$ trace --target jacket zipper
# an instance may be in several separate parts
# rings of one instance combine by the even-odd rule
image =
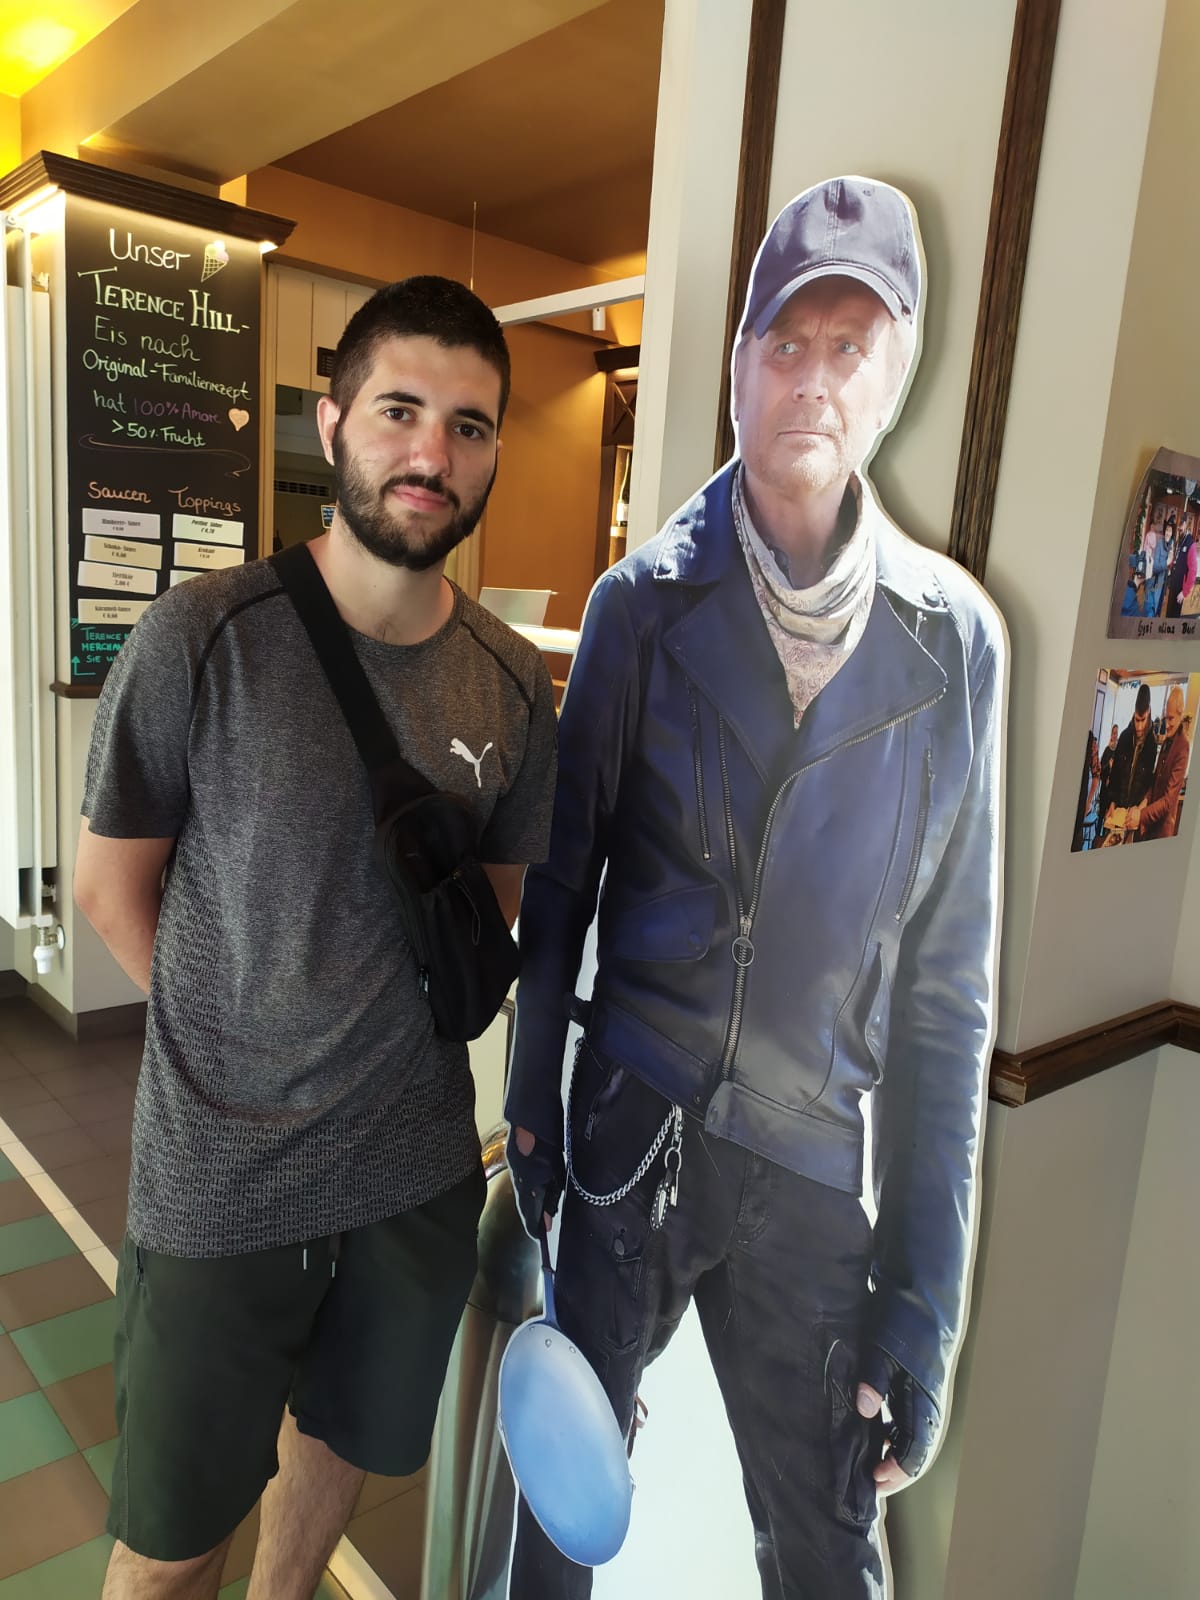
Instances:
[[[693,757],[702,857],[707,863],[711,858],[711,852],[706,807],[703,784],[703,770],[699,714],[694,688],[689,681],[688,688],[689,702],[693,735]]]
[[[732,807],[722,723],[720,747],[722,781],[739,931],[731,947],[736,969],[730,1019],[720,1065],[721,1081],[727,1081],[730,1076],[740,1034],[747,970],[753,962],[755,953],[751,934],[760,899],[763,874],[774,820],[785,794],[800,776],[839,753],[932,708],[943,697],[944,689],[916,706],[848,740],[802,766],[782,781],[769,810],[755,868],[749,908],[744,907],[737,871],[732,819]]]
[[[896,922],[902,922],[915,886],[924,845],[931,805],[933,773],[931,748],[927,747],[924,753],[921,789],[912,854],[895,915]]]

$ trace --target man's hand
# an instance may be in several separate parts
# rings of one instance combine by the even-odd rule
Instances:
[[[561,1151],[522,1127],[515,1127],[510,1132],[506,1151],[507,1161],[514,1187],[518,1209],[524,1228],[531,1239],[538,1241],[541,1233],[548,1230],[562,1194],[566,1178],[564,1157]]]
[[[891,1417],[888,1454],[874,1469],[873,1475],[879,1491],[886,1493],[903,1487],[921,1472],[931,1456],[940,1429],[940,1412],[932,1398],[899,1363],[877,1346],[871,1345],[864,1351],[855,1403],[860,1415],[869,1418],[877,1416],[886,1399]]]

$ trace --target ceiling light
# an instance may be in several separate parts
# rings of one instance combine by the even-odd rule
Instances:
[[[45,18],[33,19],[7,32],[5,43],[5,53],[32,73],[42,74],[67,57],[76,45],[77,37],[76,30],[61,23]]]

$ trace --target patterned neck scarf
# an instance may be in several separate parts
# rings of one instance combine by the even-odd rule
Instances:
[[[735,526],[759,605],[786,677],[797,727],[806,709],[847,660],[861,638],[874,599],[876,568],[875,543],[871,517],[866,514],[869,502],[857,477],[848,485],[856,510],[855,528],[819,582],[805,589],[793,589],[780,569],[779,562],[754,528],[745,500],[741,468],[733,479],[732,506]]]

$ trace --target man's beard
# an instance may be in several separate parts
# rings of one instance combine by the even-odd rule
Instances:
[[[413,473],[396,475],[376,489],[348,454],[337,429],[332,442],[338,510],[347,529],[368,552],[391,565],[415,571],[425,571],[443,561],[477,526],[495,481],[496,465],[481,495],[464,508],[457,495],[440,478]],[[394,488],[407,485],[446,496],[451,514],[446,524],[419,537],[413,535],[414,512],[408,518],[388,506],[387,497]]]

